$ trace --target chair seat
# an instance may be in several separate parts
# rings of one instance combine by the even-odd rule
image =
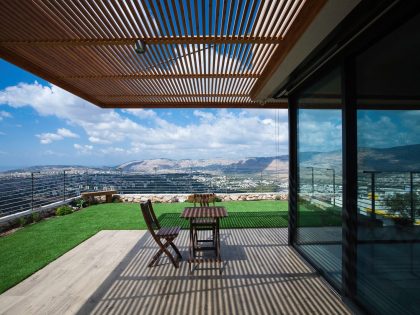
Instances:
[[[168,237],[176,237],[179,233],[181,229],[181,227],[162,227],[161,230],[160,228],[156,234],[156,236],[157,236],[161,238]]]

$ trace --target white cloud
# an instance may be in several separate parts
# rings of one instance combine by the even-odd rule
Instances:
[[[224,109],[211,112],[197,108],[192,114],[199,119],[179,122],[172,117],[158,116],[157,111],[140,109],[129,109],[120,111],[99,108],[80,98],[54,85],[44,86],[36,82],[33,84],[23,83],[0,91],[0,104],[5,104],[17,108],[27,106],[34,108],[41,116],[55,116],[61,119],[74,128],[81,127],[87,136],[86,140],[100,147],[94,150],[92,145],[75,145],[74,148],[80,153],[98,155],[105,154],[121,156],[125,159],[143,159],[160,157],[179,158],[205,158],[218,157],[235,158],[249,156],[275,155],[276,142],[279,142],[282,148],[287,148],[288,131],[287,122],[287,110],[246,110],[232,111]],[[42,143],[50,143],[66,137],[73,137],[77,135],[72,132],[58,129],[55,133],[47,133],[38,135]],[[129,115],[151,120],[149,124],[139,124],[132,120]],[[288,153],[285,149],[281,154]]]
[[[209,122],[214,120],[215,118],[215,117],[212,113],[199,110],[194,110],[193,115],[197,117],[198,117],[204,121],[205,121]]]
[[[44,133],[35,135],[40,139],[41,144],[49,144],[55,141],[63,140],[65,138],[76,138],[80,137],[76,134],[65,128],[59,128],[56,133]]]
[[[57,134],[63,137],[64,139],[64,137],[71,138],[78,138],[79,136],[71,131],[65,128],[60,128],[57,130]]]
[[[4,111],[0,111],[0,121],[1,121],[5,118],[10,118],[13,116],[8,112]]]
[[[157,116],[156,112],[152,110],[138,109],[125,109],[121,111],[124,113],[128,113],[141,119],[152,119],[157,117]]]
[[[91,154],[93,150],[93,146],[91,145],[82,145],[75,143],[73,146],[79,154]]]

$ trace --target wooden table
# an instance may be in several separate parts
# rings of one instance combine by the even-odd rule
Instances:
[[[190,233],[189,256],[189,260],[188,260],[191,273],[193,269],[190,264],[193,264],[205,261],[215,261],[219,263],[219,267],[221,272],[221,261],[222,263],[220,252],[220,219],[228,216],[226,209],[224,207],[216,206],[212,206],[210,207],[186,207],[180,217],[189,220],[190,224]],[[198,219],[200,218],[211,218],[216,220],[215,240],[216,246],[214,247],[195,247],[193,225],[192,227],[191,221],[194,219]],[[215,257],[208,259],[199,258],[195,255],[197,251],[208,250],[208,249],[215,250]]]

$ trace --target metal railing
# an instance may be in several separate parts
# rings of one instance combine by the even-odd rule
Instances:
[[[370,217],[374,219],[378,216],[384,218],[408,217],[412,220],[417,220],[420,216],[420,172],[416,171],[406,172],[388,172],[366,171],[359,171],[358,178],[358,210],[360,214]],[[330,168],[320,168],[309,166],[302,166],[299,170],[299,195],[304,199],[312,203],[321,207],[342,207],[342,179],[341,172]],[[392,204],[389,200],[393,200]]]
[[[181,194],[211,192],[220,193],[287,192],[287,178],[280,179],[276,174],[261,172],[257,174],[236,175],[212,174],[194,171],[187,173],[183,172],[159,173],[129,173],[109,171],[103,172],[90,172],[63,171],[59,172],[44,172],[4,173],[0,174],[0,217],[29,210],[33,210],[54,203],[67,200],[79,196],[84,191],[116,190],[121,194]]]

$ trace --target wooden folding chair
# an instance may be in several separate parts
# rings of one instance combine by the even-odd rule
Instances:
[[[216,246],[215,241],[216,243],[216,231],[217,223],[216,219],[212,218],[196,218],[191,221],[191,224],[193,231],[194,248],[196,248],[200,242],[212,242],[214,247]],[[216,197],[214,193],[210,193],[208,194],[194,194],[194,207],[199,203],[201,207],[209,207],[211,203],[215,207],[215,199]],[[212,239],[209,240],[205,239],[198,239],[198,231],[203,231],[205,230],[212,231]]]
[[[148,267],[152,267],[162,254],[165,253],[176,268],[180,267],[179,266],[179,262],[182,258],[181,254],[176,246],[173,242],[174,240],[179,234],[181,227],[161,227],[157,219],[153,209],[152,204],[150,200],[140,204],[142,213],[148,229],[156,243],[157,243],[160,249],[153,257],[151,261],[148,265]],[[167,250],[168,246],[172,247],[176,254],[178,259],[174,258],[174,256]],[[165,243],[161,242],[165,239]]]

